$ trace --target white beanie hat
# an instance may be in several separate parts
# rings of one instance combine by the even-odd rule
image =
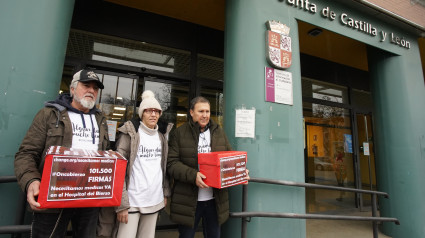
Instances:
[[[142,95],[142,101],[140,104],[138,113],[140,118],[142,118],[144,110],[150,108],[152,108],[157,109],[161,111],[159,116],[161,116],[162,112],[162,109],[159,103],[155,98],[155,97],[154,93],[150,90],[145,90]]]

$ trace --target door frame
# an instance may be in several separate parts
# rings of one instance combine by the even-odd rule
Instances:
[[[328,106],[343,108],[349,110],[350,114],[351,125],[351,129],[353,144],[353,161],[355,188],[362,189],[362,184],[360,162],[360,146],[358,141],[359,139],[357,121],[357,114],[371,115],[372,131],[374,135],[373,119],[374,119],[372,111],[368,109],[359,107],[359,106],[353,104],[353,88],[346,85],[334,84],[347,87],[348,91],[348,98],[350,103],[338,103],[307,97],[303,97],[302,100],[304,102],[320,104]],[[304,122],[305,131],[304,134],[304,141],[305,145],[304,152],[305,176],[305,182],[308,182],[308,167],[307,134],[307,125],[315,125],[311,123]],[[360,209],[362,211],[369,207],[365,207],[363,203],[362,194],[358,193],[355,193],[355,207]],[[374,174],[376,174],[376,165]],[[375,161],[377,159],[375,154]],[[378,180],[376,183],[378,184]]]
[[[357,166],[356,168],[356,172],[358,176],[358,179],[356,179],[356,187],[360,189],[363,189],[361,174],[362,173],[360,163],[360,157],[361,153],[360,149],[361,145],[359,139],[357,115],[370,115],[371,119],[370,123],[371,123],[370,127],[371,125],[372,134],[375,134],[374,127],[374,120],[373,112],[372,112],[368,110],[363,110],[355,109],[354,108],[352,118],[353,116],[353,123],[355,123],[355,129],[354,128],[352,129],[356,131],[355,136],[353,135],[353,152],[355,152],[356,153],[355,158]],[[359,207],[362,212],[371,208],[371,206],[364,206],[363,201],[363,194],[359,193],[358,195],[356,192],[356,206]],[[373,178],[370,176],[374,173],[376,178],[376,155],[374,155],[375,157],[375,167],[374,165],[375,171],[371,171],[371,173],[370,174],[368,170],[363,172],[369,173],[369,179],[372,187]],[[364,189],[368,190],[371,188],[366,188]],[[373,144],[375,144],[375,141],[373,141]],[[373,164],[369,164],[370,167]],[[375,184],[378,184],[377,180]]]

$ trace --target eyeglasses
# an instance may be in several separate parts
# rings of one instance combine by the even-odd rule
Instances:
[[[146,112],[146,113],[151,115],[154,111],[155,113],[155,114],[159,115],[161,112],[161,110],[155,109],[145,109],[144,112]]]

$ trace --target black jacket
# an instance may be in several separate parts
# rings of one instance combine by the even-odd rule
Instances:
[[[200,130],[199,125],[191,120],[172,132],[169,141],[169,151],[168,156],[167,171],[170,176],[170,179],[174,179],[170,209],[170,218],[176,223],[188,226],[193,227],[197,203],[198,193],[198,188],[195,183],[198,170],[198,145]],[[212,152],[217,151],[228,151],[232,149],[223,130],[220,126],[210,119],[211,147]],[[213,189],[215,199],[219,224],[223,223],[228,219],[229,213],[229,208],[228,191],[226,188],[222,189],[217,189]]]

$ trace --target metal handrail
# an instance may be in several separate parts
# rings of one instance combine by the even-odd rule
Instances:
[[[372,194],[372,217],[354,216],[331,215],[313,214],[282,213],[268,212],[247,212],[247,185],[243,186],[242,212],[231,212],[229,216],[236,218],[242,218],[242,230],[241,237],[246,238],[246,224],[248,220],[243,218],[260,217],[291,218],[300,219],[315,219],[338,220],[369,221],[373,221],[373,237],[378,238],[377,226],[377,222],[393,222],[398,225],[400,225],[399,220],[395,218],[381,217],[376,217],[377,211],[376,199],[378,194],[388,199],[388,194],[384,192],[367,190],[348,188],[316,184],[292,182],[293,181],[276,180],[251,177],[250,182],[273,184],[279,185],[301,187],[317,189],[335,190],[359,193]],[[28,233],[31,229],[31,225],[15,225],[11,226],[0,226],[0,234]],[[0,176],[0,183],[18,182],[15,176]]]
[[[30,233],[31,229],[31,225],[8,225],[6,226],[0,226],[0,234],[18,234],[18,235],[11,236],[14,237],[20,237],[20,235],[19,234],[24,233]],[[25,207],[26,202],[25,197],[24,195],[23,195],[19,197],[19,199],[18,204],[22,204],[22,206],[18,206],[17,216],[15,220],[15,224],[22,224],[24,219]],[[0,184],[3,183],[10,183],[17,182],[17,180],[16,176],[0,176]]]
[[[265,183],[269,184],[273,184],[289,186],[301,187],[319,189],[335,190],[342,191],[361,193],[370,194],[382,195],[386,198],[389,198],[389,195],[387,193],[378,191],[368,190],[350,188],[334,186],[308,183],[302,183],[289,181],[281,180],[276,180],[260,178],[250,178],[249,182]]]
[[[398,219],[394,218],[382,217],[377,217],[355,216],[333,215],[311,214],[286,213],[266,212],[235,212],[231,213],[231,217],[241,217],[239,218],[248,217],[260,217],[289,218],[302,219],[337,220],[347,220],[364,221],[389,222],[393,222],[398,225],[400,224]]]
[[[376,201],[377,199],[377,194],[388,198],[388,194],[384,192],[349,188],[333,186],[305,183],[301,183],[289,181],[250,177],[249,183],[254,182],[289,186],[302,187],[306,188],[321,189],[345,191],[350,192],[370,194],[372,195],[372,217],[358,216],[328,215],[318,214],[307,214],[287,213],[265,212],[247,212],[247,189],[248,185],[243,185],[242,194],[242,212],[231,212],[229,217],[242,218],[242,224],[241,237],[245,238],[247,233],[247,222],[253,217],[261,217],[284,218],[307,219],[341,220],[366,221],[373,221],[373,237],[378,238],[378,222],[393,222],[398,225],[400,225],[399,220],[395,218],[383,217],[377,217],[377,207]]]
[[[6,183],[13,182],[17,182],[16,176],[0,176],[0,183]]]
[[[31,229],[31,225],[12,225],[8,226],[0,226],[0,234],[15,234],[26,233],[30,233]]]

